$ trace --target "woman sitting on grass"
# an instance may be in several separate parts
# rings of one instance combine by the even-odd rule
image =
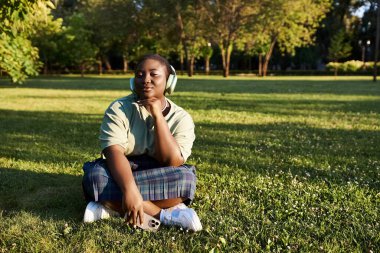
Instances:
[[[84,216],[84,222],[90,222],[114,216],[125,216],[127,220],[134,225],[143,220],[144,212],[160,220],[162,224],[179,226],[185,229],[196,231],[202,230],[202,226],[196,212],[187,206],[194,198],[196,183],[195,167],[184,163],[190,155],[194,139],[194,124],[190,115],[184,110],[165,97],[166,93],[171,93],[174,89],[177,79],[174,69],[165,58],[156,54],[144,56],[137,66],[135,77],[130,83],[133,94],[117,100],[112,103],[106,111],[101,127],[100,139],[103,157],[93,162],[85,163],[84,168],[83,186],[85,195],[88,202]]]

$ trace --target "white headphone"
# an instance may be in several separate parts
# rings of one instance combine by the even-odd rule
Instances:
[[[170,64],[171,72],[173,73],[169,74],[169,76],[166,85],[165,89],[165,93],[172,94],[174,91],[177,81],[177,77],[176,72],[173,66],[171,65]],[[130,90],[135,93],[135,78],[130,78]]]

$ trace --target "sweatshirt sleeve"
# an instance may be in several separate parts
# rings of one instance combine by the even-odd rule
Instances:
[[[108,108],[105,112],[102,123],[100,129],[100,133],[99,140],[100,138],[101,151],[108,147],[114,145],[121,145],[125,150],[128,144],[129,121],[126,115],[125,109],[121,101],[114,101]]]

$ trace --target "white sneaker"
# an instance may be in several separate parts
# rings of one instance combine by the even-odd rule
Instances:
[[[93,222],[102,219],[107,219],[111,217],[120,217],[119,213],[108,208],[97,202],[90,201],[86,207],[83,220],[85,222]]]
[[[199,218],[195,211],[193,209],[181,206],[179,206],[183,208],[177,208],[173,210],[165,209],[164,208],[161,212],[160,217],[161,222],[165,225],[172,225],[181,227],[184,229],[194,231],[194,232],[202,230],[202,226]]]
[[[181,204],[176,204],[178,205],[165,209],[168,210],[172,210],[170,211],[177,209],[187,209],[188,207],[183,203],[179,203]]]

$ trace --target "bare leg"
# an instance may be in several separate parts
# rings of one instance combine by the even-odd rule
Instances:
[[[169,199],[153,201],[151,202],[160,208],[164,209],[172,207],[181,203],[185,201],[187,199],[185,198],[172,198],[174,199]]]
[[[160,213],[162,208],[169,208],[181,203],[186,199],[184,198],[175,198],[171,199],[162,200],[154,201],[144,201],[143,204],[144,212],[158,219],[160,218]],[[125,215],[122,209],[122,205],[121,202],[115,201],[104,201],[100,203],[107,207],[120,213],[121,217]]]

